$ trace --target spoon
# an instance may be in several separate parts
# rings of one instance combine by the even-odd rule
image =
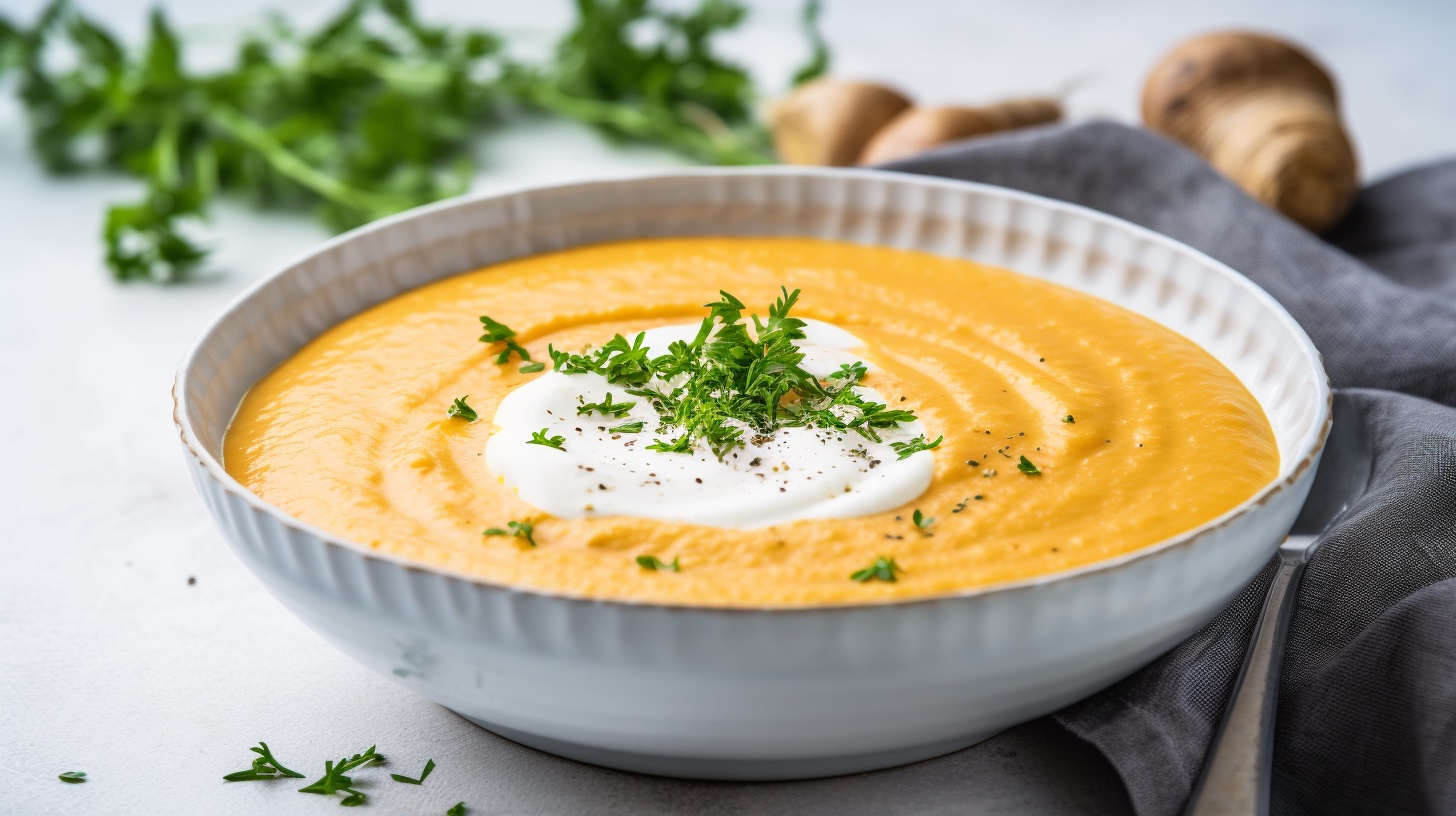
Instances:
[[[1342,393],[1334,394],[1332,429],[1312,489],[1284,544],[1279,549],[1279,562],[1229,703],[1184,816],[1265,816],[1269,811],[1272,745],[1283,653],[1299,581],[1322,536],[1366,491],[1371,471],[1372,450],[1359,405]]]

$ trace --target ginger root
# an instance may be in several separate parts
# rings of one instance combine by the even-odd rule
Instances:
[[[861,154],[858,163],[862,165],[877,164],[915,155],[945,143],[990,133],[1058,121],[1062,116],[1061,106],[1056,100],[1034,98],[1008,101],[984,107],[912,107],[902,112],[877,132]]]
[[[776,151],[783,162],[796,165],[851,166],[858,160],[864,147],[879,129],[911,104],[909,99],[891,88],[871,83],[829,79],[820,79],[805,83],[772,107],[770,117]]]
[[[1283,40],[1246,32],[1223,32],[1203,36],[1184,42],[1162,58],[1151,71],[1143,90],[1142,113],[1146,126],[1184,143],[1253,196],[1316,233],[1329,227],[1347,211],[1358,188],[1357,164],[1351,142],[1340,120],[1335,87],[1331,77],[1301,49]]]

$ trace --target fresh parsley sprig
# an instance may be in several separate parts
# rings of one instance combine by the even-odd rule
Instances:
[[[87,773],[83,771],[67,771],[58,775],[60,781],[71,784],[77,784],[86,782]]]
[[[565,451],[564,444],[565,440],[563,436],[549,436],[549,428],[543,428],[539,431],[534,431],[527,443],[544,446],[558,450]]]
[[[625,402],[614,402],[612,393],[608,392],[605,399],[598,403],[587,403],[580,405],[577,409],[577,415],[589,415],[594,412],[598,412],[606,416],[620,418],[630,411],[637,403],[633,401]]]
[[[504,348],[497,357],[496,364],[502,365],[508,362],[512,354],[516,354],[522,362],[527,362],[531,360],[529,352],[515,340],[516,332],[504,324],[494,320],[488,316],[480,316],[479,320],[484,325],[485,331],[478,340],[484,343],[504,343]]]
[[[253,760],[251,769],[228,774],[223,777],[225,781],[253,781],[283,777],[298,778],[304,778],[303,774],[291,770],[285,767],[274,758],[266,743],[260,742],[258,746],[249,749],[260,756]]]
[[[474,408],[469,405],[466,401],[470,395],[466,395],[455,399],[453,403],[447,410],[447,416],[450,417],[463,419],[467,422],[474,422],[478,419],[478,415]]]

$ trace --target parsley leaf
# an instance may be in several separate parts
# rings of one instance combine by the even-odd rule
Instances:
[[[465,803],[462,801],[448,809],[445,816],[465,816],[466,810]]]
[[[916,528],[923,532],[935,523],[936,519],[932,517],[925,516],[920,509],[916,509],[913,513],[912,517],[912,521]]]
[[[608,429],[609,433],[640,433],[644,427],[644,422],[639,420],[622,424]]]
[[[397,782],[415,785],[421,785],[430,774],[436,766],[433,759],[429,759],[424,767],[423,771],[417,779],[411,778],[398,774],[390,774],[391,778]]]
[[[613,395],[608,391],[605,400],[599,403],[587,403],[578,407],[577,415],[588,415],[595,411],[607,416],[620,418],[627,413],[636,405],[636,401],[626,402],[613,402]]]
[[[1062,422],[1067,423],[1075,423],[1075,419],[1074,419],[1073,415],[1069,414],[1062,418]]]
[[[291,770],[281,765],[273,756],[266,743],[260,742],[258,746],[249,749],[259,755],[253,762],[250,769],[229,774],[223,777],[225,781],[252,781],[284,777],[303,778],[303,774]]]
[[[69,771],[60,773],[58,777],[61,781],[72,784],[78,784],[86,781],[87,772],[79,771]]]
[[[447,416],[461,418],[468,422],[475,422],[478,418],[478,414],[466,401],[469,395],[466,395],[454,400],[453,404],[447,409]]]
[[[336,762],[326,760],[324,776],[306,787],[298,789],[302,792],[331,796],[336,793],[348,794],[338,802],[344,806],[356,806],[364,804],[367,798],[365,794],[353,788],[353,781],[346,773],[359,767],[370,764],[384,764],[384,757],[375,753],[375,746],[371,746],[367,751]]]
[[[486,536],[510,536],[523,539],[532,547],[536,547],[537,543],[533,538],[534,528],[534,523],[511,520],[506,523],[509,530],[495,527],[489,528],[482,533]]]
[[[523,374],[542,372],[545,368],[545,362],[532,362],[521,365],[518,370]]]
[[[548,436],[549,428],[543,428],[539,431],[532,432],[531,440],[528,440],[527,444],[534,444],[565,451],[564,444],[564,437],[560,436]]]
[[[1022,455],[1017,465],[1018,470],[1027,475],[1031,476],[1040,475],[1042,471],[1026,457]]]
[[[671,563],[664,562],[654,555],[637,556],[635,560],[638,565],[647,570],[654,571],[662,571],[681,572],[678,557],[674,558]]]
[[[851,574],[850,578],[857,582],[863,583],[874,580],[892,583],[897,581],[896,574],[905,572],[894,559],[881,556],[877,558],[871,566],[857,571]]]
[[[943,440],[943,435],[931,442],[927,442],[923,434],[905,442],[891,442],[891,446],[898,454],[898,458],[903,460],[918,452],[931,450],[937,448]]]

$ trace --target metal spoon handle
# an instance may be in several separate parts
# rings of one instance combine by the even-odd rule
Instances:
[[[1185,811],[1185,816],[1265,816],[1269,811],[1269,792],[1273,734],[1283,652],[1299,580],[1306,560],[1306,552],[1281,549],[1279,566],[1266,595],[1264,605],[1224,719],[1207,756],[1200,778]]]

